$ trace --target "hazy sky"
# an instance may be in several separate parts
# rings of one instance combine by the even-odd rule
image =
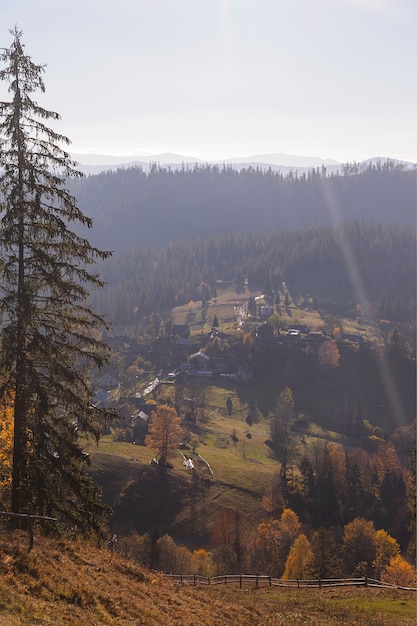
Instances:
[[[416,0],[0,0],[0,47],[8,47],[12,41],[8,30],[16,24],[23,32],[24,47],[34,62],[47,65],[45,75],[46,93],[37,97],[40,104],[62,115],[58,130],[72,141],[71,151],[124,155],[137,155],[173,152],[211,159],[279,152],[356,162],[374,156],[385,156],[417,162],[417,42]],[[0,85],[0,100],[6,99],[5,85]]]

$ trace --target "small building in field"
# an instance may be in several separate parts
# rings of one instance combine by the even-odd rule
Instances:
[[[293,324],[288,327],[288,328],[287,332],[290,333],[295,331],[296,333],[298,330],[298,333],[307,334],[311,332],[310,326],[304,325]]]

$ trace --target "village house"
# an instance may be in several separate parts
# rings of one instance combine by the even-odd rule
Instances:
[[[210,364],[211,360],[210,356],[201,351],[197,352],[189,356],[189,360],[193,366],[197,370],[207,370],[211,368]]]
[[[273,327],[269,324],[265,322],[265,323],[260,325],[255,332],[255,336],[257,336],[261,338],[263,342],[268,342],[273,340],[274,338],[274,332]]]
[[[145,438],[148,433],[150,416],[150,412],[149,414],[143,411],[136,411],[132,416],[132,443],[139,445],[144,445],[145,441]]]
[[[98,385],[100,389],[106,389],[104,390],[114,389],[119,386],[118,385],[118,380],[110,374],[108,373],[107,373],[101,377],[99,381]]]

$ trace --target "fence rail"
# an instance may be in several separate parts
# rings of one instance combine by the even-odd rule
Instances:
[[[248,585],[255,585],[256,588],[265,587],[308,588],[319,588],[343,586],[371,587],[375,587],[395,589],[410,591],[417,591],[417,588],[395,585],[366,577],[342,579],[295,579],[289,580],[274,578],[270,576],[261,574],[245,575],[241,574],[206,577],[194,574],[190,575],[178,574],[165,574],[175,582],[182,584],[190,584],[194,586],[201,585],[222,585],[233,584],[237,585],[241,588]]]
[[[19,519],[26,520],[29,534],[29,551],[31,551],[33,547],[34,543],[33,522],[36,521],[49,521],[58,522],[58,519],[53,517],[36,515],[17,513],[10,512],[6,511],[0,511],[0,517],[7,517],[11,519]]]

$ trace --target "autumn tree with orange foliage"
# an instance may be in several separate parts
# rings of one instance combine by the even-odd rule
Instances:
[[[149,432],[145,439],[145,445],[152,450],[156,451],[158,462],[161,466],[166,466],[168,457],[173,451],[177,449],[179,444],[183,438],[183,430],[180,425],[181,420],[177,415],[175,409],[166,405],[159,405],[156,411],[151,412],[151,421],[149,427]]]
[[[376,556],[376,533],[374,525],[372,521],[361,518],[356,518],[351,522],[344,526],[343,549],[343,557],[347,575],[360,576],[371,575],[373,572],[373,566]]]
[[[285,508],[279,519],[270,519],[266,522],[261,523],[258,527],[258,535],[256,549],[260,558],[260,564],[265,572],[271,575],[280,577],[283,573],[286,561],[291,548],[294,542],[301,533],[301,524],[297,515],[292,509]]]
[[[223,509],[217,516],[213,524],[211,538],[211,543],[213,547],[212,553],[216,568],[218,574],[237,573],[242,571],[246,558],[246,549],[250,532],[248,521],[239,511],[228,509]]]
[[[398,555],[391,559],[389,565],[386,567],[381,576],[381,580],[390,584],[415,588],[417,583],[416,569],[401,556]]]
[[[335,340],[329,340],[322,343],[318,351],[318,356],[319,364],[324,367],[325,374],[327,374],[328,368],[331,367],[333,368],[338,367],[340,359],[340,353]]]

